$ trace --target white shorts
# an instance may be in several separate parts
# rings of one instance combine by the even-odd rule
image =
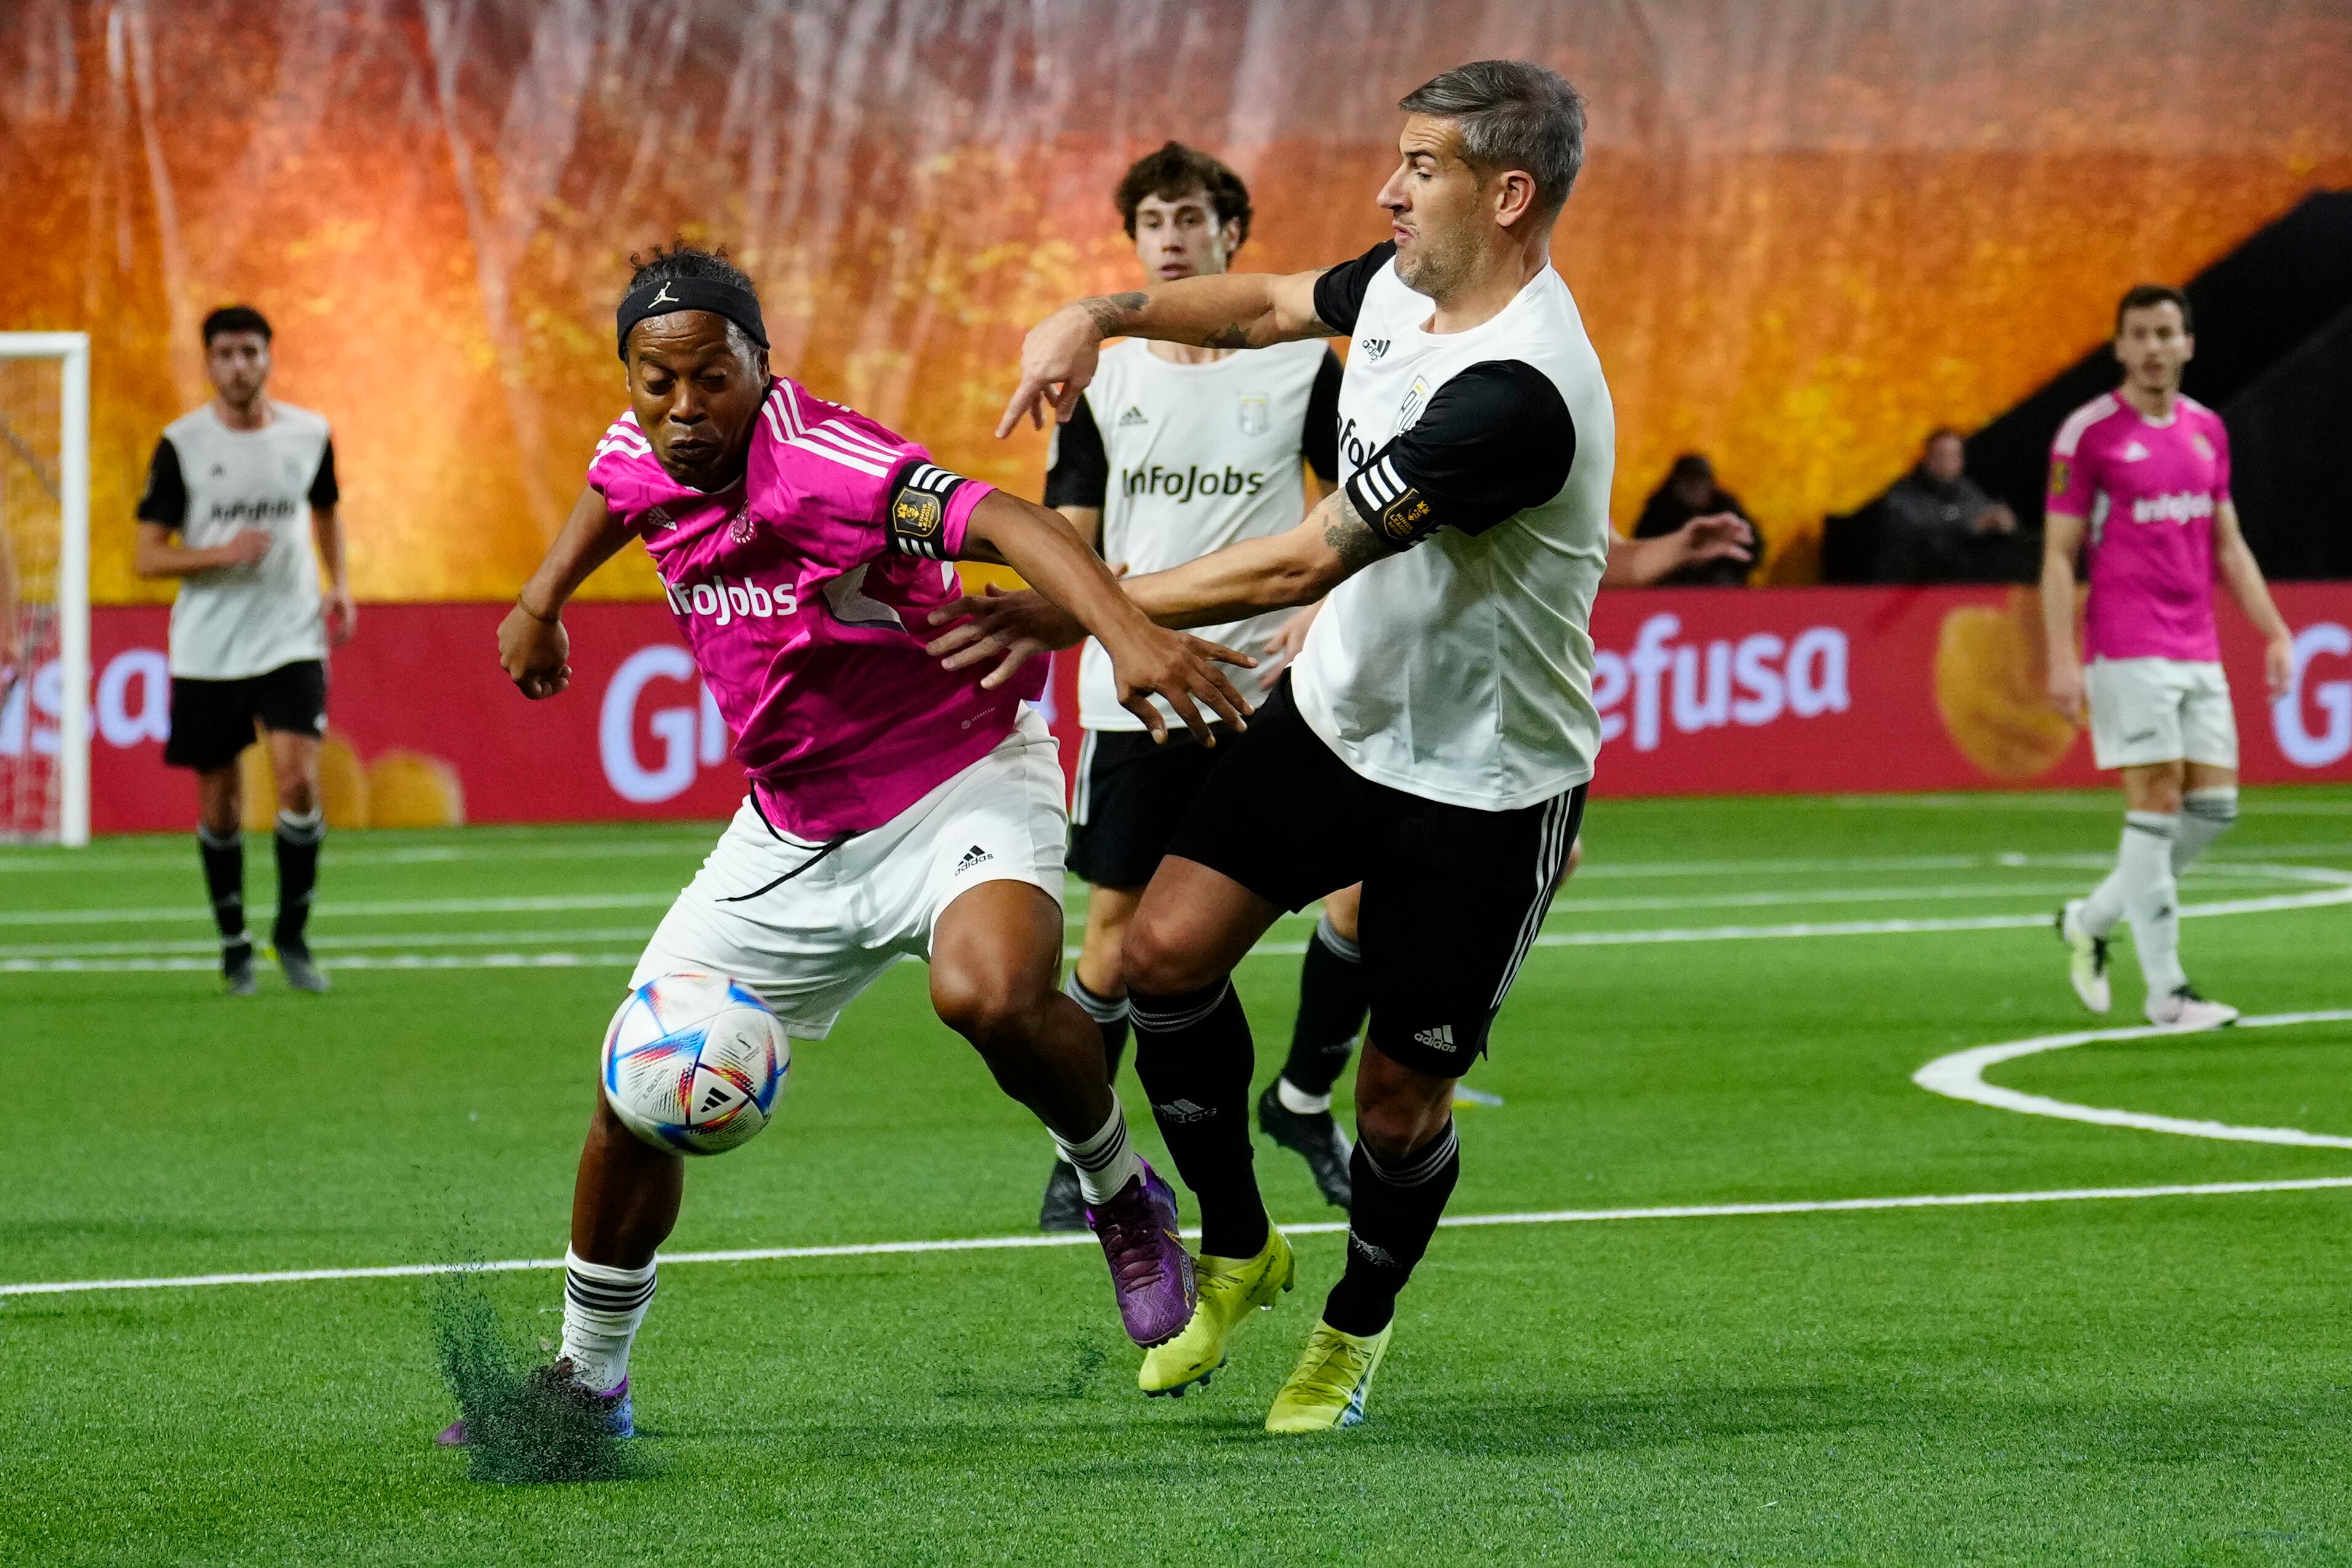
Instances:
[[[795,1040],[824,1039],[843,1009],[902,956],[928,957],[939,915],[962,892],[984,883],[1007,879],[1035,884],[1060,904],[1064,891],[1066,822],[1056,744],[1040,716],[1024,707],[1014,731],[991,751],[881,827],[849,838],[834,850],[772,832],[748,800],[656,930],[630,980],[633,988],[666,973],[698,970],[732,975],[759,991]]]
[[[2095,763],[2103,770],[2180,760],[2235,769],[2238,766],[2237,734],[2228,685],[2220,664],[2153,658],[2093,661],[2084,674]]]

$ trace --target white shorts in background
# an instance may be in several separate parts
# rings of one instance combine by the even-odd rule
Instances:
[[[2181,760],[2235,769],[2239,762],[2237,734],[2228,685],[2221,664],[2154,658],[2093,661],[2084,673],[2095,764],[2103,770]]]
[[[661,921],[630,979],[632,988],[666,973],[699,970],[733,976],[759,991],[795,1040],[822,1039],[848,1003],[902,956],[928,957],[939,915],[961,893],[986,882],[1010,879],[1036,885],[1060,904],[1065,887],[1065,786],[1055,741],[1041,716],[1024,707],[1015,729],[999,746],[881,827],[849,838],[834,849],[773,834],[747,799],[698,873]]]

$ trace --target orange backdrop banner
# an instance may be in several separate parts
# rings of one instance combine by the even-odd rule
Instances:
[[[278,324],[278,392],[335,422],[359,591],[375,599],[499,599],[513,591],[559,523],[621,392],[608,331],[629,250],[674,235],[724,243],[761,283],[781,367],[929,444],[945,461],[1034,495],[1043,438],[990,439],[1022,329],[1056,302],[1132,281],[1108,193],[1126,161],[1172,135],[1219,153],[1249,178],[1260,219],[1242,265],[1290,270],[1343,259],[1382,235],[1372,198],[1392,159],[1396,98],[1439,69],[1481,55],[1532,57],[1566,71],[1591,98],[1591,155],[1557,243],[1619,400],[1621,526],[1678,450],[1704,449],[1767,530],[1776,580],[1808,580],[1821,515],[1861,502],[1904,469],[1927,426],[1980,423],[2097,342],[2119,288],[2138,278],[2181,281],[2314,187],[2352,183],[2352,12],[2321,0],[1927,0],[1499,5],[1460,0],[611,0],[12,1],[0,39],[0,186],[13,237],[0,329],[86,329],[95,337],[95,590],[102,602],[155,597],[129,573],[131,506],[160,425],[205,397],[196,324],[213,305],[248,299]],[[651,596],[652,574],[632,551],[592,586],[609,597]]]

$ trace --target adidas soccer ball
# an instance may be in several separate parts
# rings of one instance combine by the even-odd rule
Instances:
[[[754,991],[727,977],[697,973],[666,975],[633,989],[612,1020],[603,1048],[602,1080],[604,1096],[620,1120],[648,1145],[688,1154],[715,1155],[738,1147],[765,1127],[782,1088],[790,1061],[789,1043],[780,1022]]]

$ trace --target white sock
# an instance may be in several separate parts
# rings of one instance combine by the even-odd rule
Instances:
[[[1101,1129],[1082,1143],[1070,1143],[1055,1134],[1056,1147],[1076,1172],[1082,1192],[1088,1205],[1106,1203],[1141,1173],[1141,1163],[1130,1145],[1122,1107],[1115,1102],[1110,1116]]]
[[[1308,1114],[1328,1112],[1332,1103],[1332,1094],[1328,1092],[1318,1095],[1309,1094],[1298,1089],[1284,1075],[1276,1080],[1276,1092],[1278,1102],[1286,1109],[1297,1114]]]
[[[2177,884],[2172,869],[2176,816],[2134,810],[2126,815],[2116,874],[2121,879],[2126,916],[2131,925],[2134,944],[2150,997],[2167,997],[2187,982],[2178,958]]]
[[[567,1249],[562,1355],[572,1360],[576,1381],[598,1394],[614,1392],[625,1381],[631,1345],[657,1285],[656,1262],[633,1270],[591,1263]]]
[[[2238,812],[2238,790],[2233,785],[2189,790],[2183,797],[2183,810],[2176,827],[2170,863],[2176,877],[2186,871],[2221,833],[2235,821]]]

